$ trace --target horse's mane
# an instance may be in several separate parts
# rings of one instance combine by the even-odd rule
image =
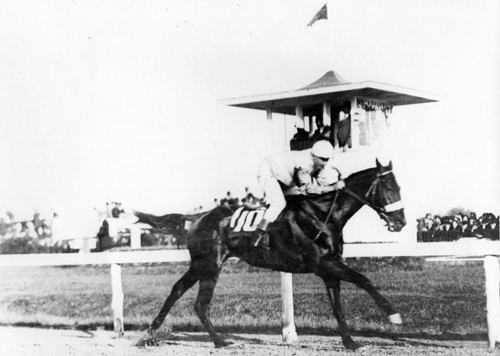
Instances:
[[[346,185],[349,186],[354,186],[366,181],[366,176],[370,175],[375,173],[377,169],[376,167],[372,167],[367,169],[366,169],[350,174],[345,180]]]

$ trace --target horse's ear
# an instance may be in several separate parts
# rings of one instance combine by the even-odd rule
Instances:
[[[392,160],[391,160],[388,165],[388,169],[391,170],[392,170]]]
[[[376,160],[376,164],[377,168],[380,168],[378,169],[382,168],[382,165],[378,159],[377,157]]]

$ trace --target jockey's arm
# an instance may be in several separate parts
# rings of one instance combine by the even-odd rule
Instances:
[[[337,190],[343,189],[345,186],[344,180],[340,180],[330,185],[321,185],[314,183],[309,184],[305,185],[305,192],[308,194],[321,194]]]
[[[313,178],[310,173],[298,167],[295,172],[294,179],[296,186],[290,188],[284,192],[285,195],[314,194],[321,194],[344,188],[345,184],[341,177],[340,173],[337,168],[331,167],[334,170],[329,172],[325,170],[321,173],[333,173],[334,177],[331,175],[322,179]]]

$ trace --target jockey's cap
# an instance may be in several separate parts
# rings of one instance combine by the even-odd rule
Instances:
[[[320,140],[315,143],[312,147],[312,151],[311,151],[313,155],[320,158],[329,159],[333,157],[334,149],[330,142],[326,140]]]

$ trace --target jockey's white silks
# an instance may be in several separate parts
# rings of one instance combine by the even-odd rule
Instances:
[[[257,179],[263,190],[266,194],[266,199],[270,206],[266,211],[263,218],[269,222],[274,222],[285,207],[286,205],[286,201],[282,189],[273,173],[272,174],[271,168],[267,160],[264,160],[259,167]]]

